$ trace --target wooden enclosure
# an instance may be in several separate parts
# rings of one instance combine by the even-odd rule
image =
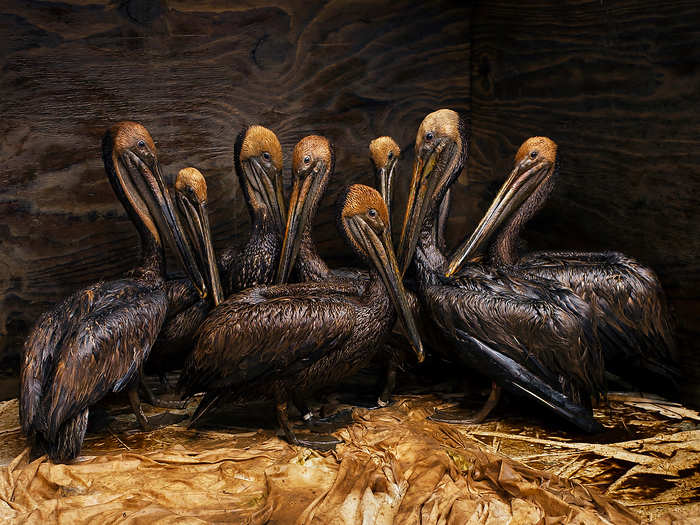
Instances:
[[[15,366],[22,341],[37,316],[65,295],[94,280],[115,277],[130,266],[136,254],[136,233],[112,193],[100,160],[100,138],[110,124],[127,118],[143,122],[155,138],[165,170],[171,176],[184,166],[195,165],[207,176],[216,248],[245,238],[249,222],[233,172],[233,144],[237,133],[248,122],[273,128],[282,142],[288,179],[291,148],[310,132],[326,135],[336,146],[336,172],[316,223],[315,234],[322,255],[339,264],[349,253],[335,229],[333,203],[342,186],[352,182],[372,183],[367,145],[374,136],[392,134],[402,148],[395,225],[405,200],[416,129],[425,113],[448,106],[471,117],[473,151],[458,189],[449,225],[452,243],[471,230],[504,179],[517,146],[530,135],[548,135],[559,143],[563,169],[554,197],[529,228],[530,248],[617,249],[642,260],[658,272],[677,315],[687,398],[700,403],[700,296],[700,227],[700,5],[686,2],[591,1],[389,2],[224,1],[71,0],[33,4],[20,0],[6,0],[0,7],[0,247],[0,354],[7,366]]]

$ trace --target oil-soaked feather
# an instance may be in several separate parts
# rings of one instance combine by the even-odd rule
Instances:
[[[377,295],[376,290],[383,284],[375,282],[367,291],[373,299],[365,305],[366,298],[317,283],[305,283],[248,289],[231,297],[214,310],[200,328],[195,349],[189,359],[181,377],[180,387],[187,395],[204,390],[234,389],[270,381],[280,381],[291,388],[295,385],[303,385],[302,390],[316,388],[342,377],[364,365],[376,350],[378,341],[387,334],[396,318],[387,294]]]
[[[672,327],[663,289],[654,272],[631,258],[617,252],[540,252],[526,255],[518,262],[517,269],[527,274],[553,279],[568,287],[597,310],[598,325],[606,361],[610,365],[621,365],[629,371],[634,367],[644,368],[672,381],[678,376],[678,371],[673,364],[675,349]]]
[[[139,367],[146,358],[165,318],[167,306],[166,294],[162,289],[144,285],[135,280],[124,279],[103,284],[95,293],[95,298],[90,308],[75,317],[55,354],[55,364],[46,378],[42,402],[43,420],[49,441],[53,441],[64,422],[74,417],[110,392],[117,391],[127,385],[136,376]]]
[[[467,266],[457,277],[440,279],[442,284],[424,287],[423,298],[434,322],[451,338],[456,337],[457,330],[467,333],[537,374],[578,403],[589,405],[589,396],[597,396],[604,391],[603,367],[590,306],[569,290],[552,281],[533,278],[528,279],[474,265]]]
[[[24,344],[23,359],[20,374],[20,419],[24,433],[28,435],[39,412],[41,397],[45,385],[47,372],[51,369],[54,357],[63,339],[73,323],[91,308],[97,293],[105,284],[100,281],[68,297],[40,316]]]

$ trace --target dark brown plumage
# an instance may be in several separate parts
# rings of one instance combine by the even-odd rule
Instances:
[[[364,366],[375,352],[379,341],[392,326],[396,318],[395,307],[407,326],[417,353],[422,357],[422,349],[408,308],[392,250],[386,208],[379,194],[367,186],[355,185],[350,187],[340,201],[339,227],[355,252],[372,265],[370,282],[361,296],[338,293],[333,284],[303,283],[252,288],[232,296],[213,311],[200,328],[195,349],[187,361],[179,384],[186,395],[208,391],[201,407],[222,395],[240,399],[271,397],[276,400],[279,423],[291,443],[300,443],[290,428],[287,417],[287,401],[301,398],[318,388],[335,383]]]
[[[482,248],[489,248],[491,262],[509,272],[551,279],[571,289],[592,307],[596,315],[606,369],[637,386],[666,393],[673,391],[679,373],[674,363],[675,346],[672,327],[663,289],[653,270],[618,252],[538,252],[519,255],[520,235],[528,220],[543,207],[553,189],[558,170],[557,144],[545,137],[533,137],[524,142],[515,157],[515,167],[472,236],[456,251],[448,269],[453,272],[459,268],[459,264]]]
[[[140,368],[147,356],[166,315],[167,301],[163,280],[165,269],[162,241],[163,236],[171,240],[202,296],[206,294],[206,286],[183,236],[161,175],[154,144],[146,129],[135,122],[122,122],[110,128],[103,140],[103,156],[106,172],[116,194],[139,231],[142,257],[141,263],[122,279],[94,284],[72,295],[40,317],[25,344],[21,374],[20,419],[24,433],[47,451],[54,461],[68,461],[79,454],[87,426],[89,407],[109,393],[129,389],[130,399],[138,420],[145,427],[147,422],[141,410],[136,389]]]
[[[251,218],[251,234],[245,246],[240,250],[233,246],[222,251],[218,259],[218,265],[224,297],[251,286],[273,283],[280,253],[285,217],[285,208],[282,193],[282,150],[278,139],[272,130],[254,124],[239,133],[234,150],[234,159],[238,178]],[[187,279],[174,279],[165,283],[169,301],[167,319],[151,353],[149,368],[162,372],[182,368],[185,358],[192,350],[196,331],[214,304],[209,300],[201,300]],[[199,206],[196,194],[188,192],[184,179],[179,194],[185,196],[186,191],[195,206]],[[200,215],[203,221],[206,217],[206,199]],[[208,224],[204,231],[209,231]]]
[[[439,331],[452,344],[447,348],[452,359],[456,359],[492,378],[501,387],[529,396],[585,430],[598,429],[590,410],[591,397],[599,395],[604,389],[600,357],[591,308],[570,290],[554,282],[511,275],[474,264],[468,266],[456,277],[444,277],[445,259],[437,244],[434,227],[442,198],[461,170],[469,147],[464,122],[452,110],[440,110],[427,116],[419,128],[416,141],[416,161],[399,251],[404,269],[410,263],[415,250],[415,267],[421,303]]]
[[[319,136],[309,136],[301,140],[295,147],[292,170],[293,186],[289,209],[278,278],[283,280],[293,269],[296,282],[321,283],[326,290],[332,283],[336,291],[357,296],[362,294],[369,281],[369,271],[358,268],[329,268],[317,252],[312,236],[311,229],[316,212],[334,169],[334,157],[332,145],[324,138]],[[400,150],[394,139],[384,136],[370,142],[370,157],[375,170],[375,179],[387,207],[387,220],[390,221],[390,199],[393,192],[393,183]],[[396,379],[396,371],[406,359],[404,345],[399,343],[381,349],[389,363],[386,380],[378,401],[378,406],[384,406],[389,403]],[[414,294],[408,292],[408,297],[415,319],[420,319],[418,301]],[[388,232],[392,231],[389,223]]]

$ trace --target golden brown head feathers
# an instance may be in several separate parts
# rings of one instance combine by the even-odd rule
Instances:
[[[391,158],[398,158],[400,154],[400,149],[394,139],[388,136],[382,136],[371,141],[369,147],[371,158],[376,168],[385,167],[389,160],[389,156],[391,153]]]
[[[205,179],[202,173],[194,167],[188,167],[180,170],[177,176],[175,186],[177,191],[185,192],[187,188],[191,188],[199,202],[205,202],[207,199],[207,187]]]
[[[315,135],[311,135],[305,137],[298,142],[294,149],[293,156],[293,162],[292,167],[294,174],[305,167],[304,166],[312,164],[318,160],[323,160],[328,168],[331,164],[332,156],[330,142],[324,137]],[[304,161],[308,158],[308,162]]]
[[[422,122],[418,130],[416,138],[416,152],[420,148],[427,139],[428,133],[432,133],[434,137],[447,137],[453,139],[457,144],[459,150],[461,151],[462,145],[462,138],[460,132],[459,116],[457,112],[449,109],[441,109],[427,115]]]
[[[117,156],[121,155],[124,151],[138,147],[139,141],[143,141],[145,146],[149,148],[151,152],[156,153],[156,148],[152,138],[146,128],[137,122],[127,121],[122,121],[111,126],[109,132],[112,138],[114,152]]]
[[[384,201],[380,194],[374,189],[364,185],[356,184],[349,187],[346,194],[341,214],[342,218],[348,218],[360,214],[365,214],[371,209],[376,210],[384,225],[390,224],[387,209]]]
[[[557,143],[546,137],[531,137],[523,143],[516,154],[515,159],[516,164],[520,163],[526,156],[530,155],[534,152],[537,152],[536,158],[547,160],[552,163],[556,162],[557,148]]]
[[[279,141],[274,132],[260,125],[252,125],[247,130],[241,147],[240,158],[241,163],[251,157],[256,157],[261,155],[265,152],[269,153],[272,162],[276,169],[281,170],[283,161],[282,154],[282,149]]]

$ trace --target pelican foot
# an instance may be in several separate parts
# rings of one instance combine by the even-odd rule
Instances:
[[[468,425],[481,423],[485,420],[487,415],[483,415],[471,411],[461,410],[450,410],[448,411],[436,410],[433,414],[427,417],[428,420],[444,423],[460,425]]]
[[[175,400],[165,400],[157,396],[153,396],[149,398],[148,403],[153,406],[161,408],[180,409],[184,409],[187,405],[187,401]]]
[[[154,430],[160,428],[176,424],[182,421],[188,417],[184,414],[175,414],[168,412],[164,412],[160,414],[153,415],[148,418],[148,423],[150,427],[150,430]]]
[[[310,431],[318,433],[330,432],[335,430],[339,427],[345,426],[352,423],[352,409],[344,409],[330,416],[322,418],[307,414],[304,418],[304,424]]]
[[[390,397],[385,398],[379,397],[376,402],[376,406],[370,408],[370,410],[378,409],[388,407],[393,405],[394,404],[394,400]]]
[[[479,424],[485,420],[498,403],[502,390],[500,386],[492,381],[491,391],[486,401],[483,406],[479,411],[468,416],[469,413],[459,409],[451,411],[440,411],[436,410],[433,415],[428,417],[429,420],[451,424],[458,424],[462,425]]]
[[[336,445],[343,443],[343,441],[331,435],[313,435],[315,436],[303,437],[295,437],[295,445],[301,446],[321,451],[329,451],[335,449]]]

